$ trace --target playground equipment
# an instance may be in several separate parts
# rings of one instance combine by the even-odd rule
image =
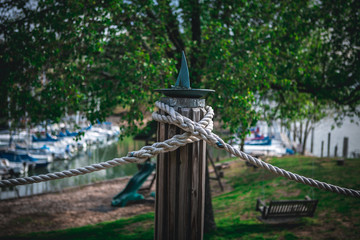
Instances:
[[[144,195],[137,193],[138,190],[155,168],[156,164],[154,163],[149,162],[145,162],[142,166],[140,170],[132,177],[125,188],[118,194],[114,197],[111,203],[112,206],[117,206],[124,207],[127,203],[129,201],[134,201],[144,199]]]

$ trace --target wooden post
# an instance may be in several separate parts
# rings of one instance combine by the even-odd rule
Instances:
[[[205,186],[206,148],[206,144],[203,140],[182,147],[172,152],[158,155],[157,164],[156,193],[155,220],[155,239],[168,240],[185,240],[190,239],[194,240],[203,239],[204,217]],[[205,99],[181,98],[175,98],[167,97],[161,99],[161,101],[175,108],[176,111],[193,120],[198,121],[205,115]],[[182,129],[170,124],[158,123],[157,141],[163,141],[177,134],[183,133]]]
[[[313,149],[314,139],[314,127],[312,127],[311,134],[311,151],[310,149],[311,153],[313,153]]]
[[[337,157],[338,146],[336,145],[334,149],[334,157]]]
[[[327,156],[330,157],[330,147],[331,133],[328,133],[328,141],[327,152]]]
[[[343,144],[343,157],[346,158],[347,158],[348,152],[348,137],[344,137]]]
[[[324,141],[322,141],[321,144],[321,159],[323,157],[324,143]]]

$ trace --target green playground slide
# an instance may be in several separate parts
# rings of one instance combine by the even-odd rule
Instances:
[[[113,198],[111,205],[113,206],[117,206],[124,207],[127,203],[129,201],[134,201],[144,199],[144,196],[136,192],[138,191],[138,190],[155,168],[156,164],[151,162],[148,162],[144,163],[140,170],[130,179],[126,187],[118,194]]]

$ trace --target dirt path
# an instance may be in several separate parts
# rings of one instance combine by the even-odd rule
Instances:
[[[0,201],[0,236],[27,233],[33,232],[57,230],[94,224],[106,221],[110,221],[132,216],[151,211],[154,211],[154,203],[149,202],[132,204],[122,208],[111,206],[111,199],[125,187],[130,177],[125,177],[101,182],[79,187],[69,188],[57,193],[50,193],[15,199],[5,200]],[[212,195],[214,196],[222,193],[216,180],[211,182]],[[154,183],[151,191],[139,191],[147,198],[150,192],[155,190],[156,183]],[[223,180],[222,181],[225,191],[230,191],[231,187]],[[152,176],[150,176],[143,186],[149,186]]]
[[[63,229],[119,219],[119,218],[128,217],[142,213],[154,211],[154,203],[139,203],[130,205],[123,208],[110,206],[112,198],[124,188],[130,178],[121,178],[69,189],[66,189],[58,193],[51,193],[28,197],[0,201],[0,236],[6,235]],[[148,181],[143,186],[148,186],[150,182]],[[141,192],[146,196],[149,192]],[[154,183],[152,191],[154,191]]]

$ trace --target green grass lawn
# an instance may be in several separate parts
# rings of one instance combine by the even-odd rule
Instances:
[[[213,204],[217,226],[217,230],[205,235],[205,239],[341,239],[359,239],[360,233],[360,200],[316,189],[276,176],[261,169],[254,169],[245,166],[244,162],[238,161],[225,171],[225,180],[232,190],[213,197]],[[154,213],[147,213],[130,218],[77,228],[51,232],[35,233],[25,235],[8,237],[5,239],[102,239],[153,239],[154,229]],[[296,157],[275,158],[270,160],[273,165],[313,178],[349,188],[360,189],[360,159],[348,159],[344,166],[336,166],[335,159],[320,159],[296,156]],[[314,218],[304,218],[295,224],[267,225],[260,222],[255,217],[261,214],[254,210],[257,197],[265,200],[276,199],[302,199],[307,195],[319,199],[319,203]],[[217,182],[213,182],[214,187]]]

